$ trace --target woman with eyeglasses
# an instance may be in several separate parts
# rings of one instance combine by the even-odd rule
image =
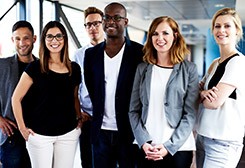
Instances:
[[[22,75],[20,80],[14,92],[12,99],[12,104],[15,117],[17,121],[18,127],[27,144],[27,148],[31,159],[32,167],[35,168],[73,168],[74,158],[80,134],[81,120],[80,104],[78,98],[78,87],[81,81],[80,68],[78,64],[70,61],[68,51],[68,38],[67,33],[63,25],[56,21],[50,21],[44,28],[42,32],[39,53],[40,60],[38,60],[30,64]],[[32,109],[32,113],[26,115],[22,108],[21,101],[32,86],[32,102],[29,103]]]

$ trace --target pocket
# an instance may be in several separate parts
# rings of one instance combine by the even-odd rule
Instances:
[[[81,128],[75,128],[75,131],[78,137],[81,135]]]
[[[27,139],[27,141],[28,143],[33,135],[31,134],[30,133]]]

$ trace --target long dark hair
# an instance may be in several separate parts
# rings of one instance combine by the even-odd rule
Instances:
[[[65,28],[60,22],[56,21],[51,21],[47,23],[43,29],[41,36],[39,51],[40,62],[41,66],[41,72],[44,73],[48,73],[49,69],[49,64],[50,52],[47,47],[46,48],[45,41],[46,35],[49,29],[52,28],[56,27],[59,28],[63,35],[64,41],[64,46],[61,51],[60,60],[61,62],[65,64],[69,71],[69,72],[71,76],[72,71],[70,57],[69,59],[68,42],[68,36]]]

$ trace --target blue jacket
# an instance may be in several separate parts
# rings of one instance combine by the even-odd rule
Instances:
[[[128,115],[130,99],[133,83],[134,77],[136,70],[137,66],[142,60],[143,54],[142,50],[143,46],[126,38],[125,39],[125,47],[118,78],[115,98],[115,102],[116,118],[119,136],[122,143],[132,143],[134,138],[130,124]],[[91,128],[91,138],[93,144],[97,139],[101,129],[104,112],[105,100],[105,83],[104,76],[105,78],[104,69],[104,56],[105,42],[102,42],[94,47],[87,49],[85,53],[84,68],[84,74],[86,86],[88,90],[92,102],[93,110],[93,118]]]
[[[198,104],[199,91],[198,84],[198,76],[197,69],[194,63],[189,62],[185,60],[181,63],[174,65],[173,70],[168,80],[164,97],[164,105],[166,117],[170,127],[174,128],[175,130],[171,137],[168,141],[163,144],[170,154],[175,154],[188,138],[194,126]],[[140,147],[147,142],[152,141],[151,137],[147,131],[145,127],[146,122],[148,114],[150,91],[151,80],[152,70],[153,65],[151,64],[143,63],[138,66],[135,77],[131,98],[129,116],[133,131],[135,137]]]

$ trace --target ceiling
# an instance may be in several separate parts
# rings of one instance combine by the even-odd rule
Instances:
[[[211,20],[214,13],[221,8],[226,7],[230,7],[235,8],[243,20],[243,23],[245,23],[245,0],[161,0],[157,1],[135,0],[121,0],[120,2],[126,7],[128,14],[129,21],[129,25],[139,29],[147,31],[152,20],[153,19],[159,16],[166,15],[170,16],[176,20],[179,24],[181,28],[182,33],[186,38],[187,43],[192,44],[204,43],[205,41],[206,35],[211,25]],[[95,6],[102,10],[104,9],[104,7],[112,1],[104,0],[57,0],[62,4],[83,10],[90,6]]]

